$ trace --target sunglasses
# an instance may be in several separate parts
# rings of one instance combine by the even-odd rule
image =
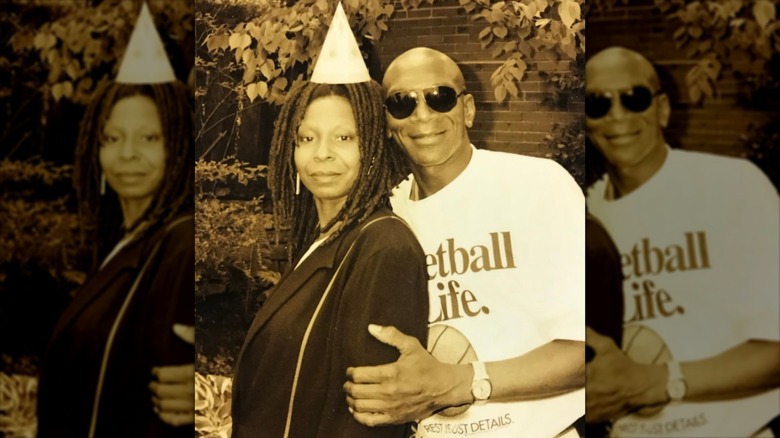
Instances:
[[[458,92],[453,88],[446,86],[439,86],[422,89],[422,93],[423,99],[427,106],[433,110],[440,113],[445,113],[451,110],[456,106],[458,98],[465,93],[464,91]],[[385,107],[392,116],[397,119],[404,119],[410,116],[415,111],[418,101],[418,95],[416,91],[407,91],[405,92],[398,92],[388,96],[385,102]]]
[[[631,112],[638,113],[642,112],[649,108],[655,96],[664,93],[659,90],[654,92],[644,86],[636,86],[628,91],[623,91],[619,93],[621,106]],[[592,119],[598,119],[603,117],[608,114],[612,105],[613,95],[610,91],[602,94],[589,94],[586,96],[585,107],[586,116]]]

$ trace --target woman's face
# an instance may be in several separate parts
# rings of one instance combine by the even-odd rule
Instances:
[[[306,110],[297,133],[297,145],[294,152],[294,160],[302,182],[320,202],[335,202],[343,205],[359,173],[360,167],[360,157],[358,133],[354,115],[350,103],[346,98],[338,96],[324,96],[311,102]]]
[[[108,183],[123,202],[140,203],[145,208],[151,201],[162,180],[165,169],[166,153],[162,128],[158,110],[153,100],[146,96],[137,95],[123,98],[116,102],[103,129],[99,158],[102,170]]]

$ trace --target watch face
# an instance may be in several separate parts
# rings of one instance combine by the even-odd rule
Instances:
[[[476,380],[478,381],[473,382],[472,389],[472,394],[477,401],[483,401],[488,399],[492,391],[492,387],[490,381],[486,379]]]
[[[686,394],[687,388],[685,381],[681,379],[677,379],[669,382],[667,389],[668,394],[671,399],[677,401],[682,400]]]

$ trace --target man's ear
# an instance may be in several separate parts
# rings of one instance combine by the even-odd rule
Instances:
[[[669,98],[667,94],[663,93],[657,97],[658,101],[658,117],[659,123],[662,128],[667,128],[670,116],[671,110]]]
[[[475,119],[476,112],[474,99],[473,95],[467,93],[463,95],[464,103],[464,116],[465,122],[467,127],[472,127]]]

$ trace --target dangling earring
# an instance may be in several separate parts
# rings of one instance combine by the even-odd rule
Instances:
[[[296,173],[296,186],[295,195],[299,195],[300,193],[300,177],[298,173]]]
[[[101,173],[100,176],[100,195],[105,195],[106,187],[106,182],[105,175],[102,171]]]

